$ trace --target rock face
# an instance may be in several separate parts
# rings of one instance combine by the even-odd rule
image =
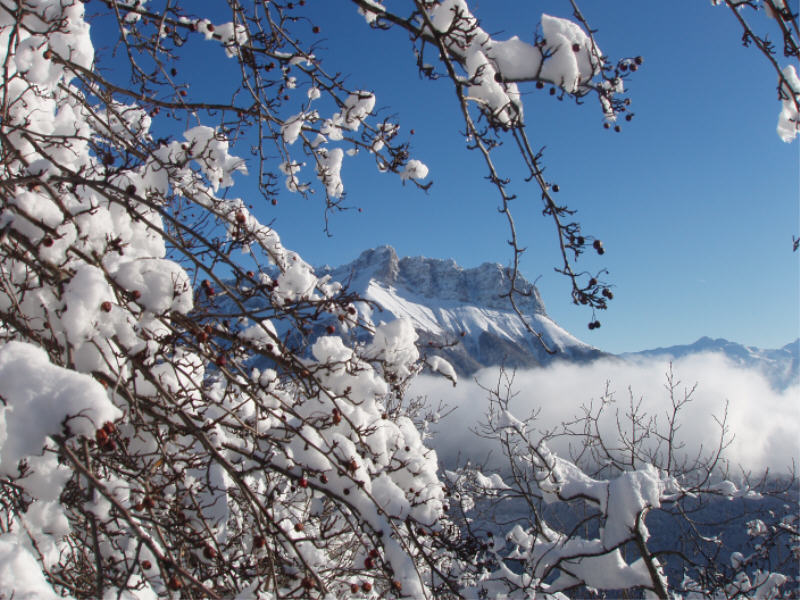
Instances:
[[[329,274],[365,299],[380,307],[377,311],[366,303],[360,305],[359,310],[363,318],[374,323],[405,317],[411,319],[424,347],[430,349],[428,354],[444,356],[463,376],[486,366],[531,367],[562,359],[585,361],[602,356],[601,352],[576,338],[561,328],[548,317],[542,300],[535,286],[523,280],[517,282],[517,286],[525,291],[525,295],[516,299],[517,305],[533,329],[542,333],[546,344],[553,353],[548,353],[540,342],[527,331],[503,293],[509,286],[508,273],[499,264],[487,263],[475,268],[464,269],[453,261],[418,257],[400,259],[392,247],[383,246],[363,252],[354,262],[339,267],[317,269],[319,274]]]
[[[497,263],[485,263],[476,268],[464,269],[451,260],[447,260],[419,257],[407,257],[400,259],[390,245],[364,251],[354,262],[329,270],[334,279],[341,281],[356,280],[367,278],[386,287],[413,293],[418,296],[437,301],[452,301],[499,310],[511,310],[508,301],[499,294],[510,286],[506,271]],[[533,285],[523,280],[520,286],[530,295],[519,299],[518,305],[523,314],[545,314],[545,308],[538,291]]]

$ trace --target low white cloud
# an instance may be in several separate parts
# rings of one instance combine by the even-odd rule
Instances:
[[[800,385],[796,384],[783,391],[775,391],[758,371],[736,366],[719,354],[695,354],[673,362],[674,381],[679,383],[675,392],[680,398],[697,383],[692,399],[680,412],[678,437],[685,445],[683,452],[692,456],[702,448],[710,449],[718,442],[720,431],[718,421],[724,417],[727,400],[727,426],[734,439],[724,453],[731,465],[755,472],[768,468],[775,474],[786,474],[793,461],[800,459]],[[603,433],[607,440],[617,439],[615,411],[622,415],[629,409],[631,392],[636,403],[641,399],[640,410],[657,417],[659,424],[665,424],[671,405],[665,385],[669,359],[650,358],[633,362],[616,359],[605,359],[584,365],[562,363],[539,369],[515,372],[512,390],[516,395],[510,405],[511,412],[521,418],[540,410],[536,423],[539,430],[552,430],[582,414],[581,406],[596,405],[608,386],[615,400],[602,424]],[[435,435],[429,442],[437,451],[445,464],[453,464],[457,457],[481,460],[491,451],[496,458],[500,448],[470,432],[485,419],[489,396],[482,387],[496,387],[499,369],[487,369],[477,373],[473,380],[464,377],[456,388],[440,377],[420,376],[412,386],[411,393],[426,396],[431,404],[443,401],[456,410],[434,427]],[[563,441],[553,449],[565,456],[568,445]]]

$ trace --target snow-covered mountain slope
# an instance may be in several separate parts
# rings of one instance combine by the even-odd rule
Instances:
[[[681,358],[694,354],[713,352],[722,354],[735,364],[745,368],[751,368],[760,371],[775,389],[784,389],[800,381],[800,338],[778,349],[764,349],[752,346],[747,346],[719,338],[702,337],[692,344],[663,347],[636,352],[621,354],[620,358],[653,357]]]
[[[555,353],[549,354],[538,340],[529,333],[502,293],[509,288],[508,276],[504,268],[497,264],[487,263],[475,268],[464,269],[453,261],[421,257],[399,258],[391,246],[383,246],[362,253],[354,262],[335,268],[326,267],[317,270],[319,274],[330,273],[332,277],[369,302],[359,303],[359,311],[364,319],[375,324],[401,317],[410,318],[429,354],[444,356],[461,373],[470,373],[482,367],[502,364],[512,367],[527,367],[546,364],[558,359],[586,361],[603,355],[599,350],[583,342],[559,326],[547,316],[544,305],[536,287],[525,281],[517,283],[528,295],[517,300],[517,305],[535,331],[542,332],[545,343]]]

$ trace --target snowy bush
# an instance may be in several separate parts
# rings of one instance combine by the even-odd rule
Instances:
[[[441,476],[436,454],[423,443],[424,414],[402,394],[423,363],[412,327],[401,321],[378,326],[369,343],[350,348],[340,334],[361,325],[346,289],[315,271],[251,212],[251,202],[229,193],[238,178],[257,177],[264,201],[272,201],[278,183],[297,194],[323,196],[327,212],[339,208],[345,186],[341,173],[354,148],[373,155],[377,168],[423,188],[429,170],[398,137],[398,125],[374,118],[375,94],[351,88],[324,70],[303,38],[317,27],[293,16],[294,4],[267,2],[168,3],[163,9],[146,0],[1,0],[0,51],[3,67],[0,125],[0,402],[0,595],[18,598],[289,597],[452,597],[482,594],[528,597],[586,586],[597,589],[637,588],[667,593],[660,563],[646,547],[630,562],[619,553],[627,542],[647,543],[644,515],[679,492],[673,474],[637,462],[607,480],[589,476],[576,464],[555,456],[506,410],[490,423],[508,450],[512,434],[524,443],[508,455],[510,467],[525,464],[527,483],[555,502],[581,497],[600,511],[604,533],[591,539],[549,529],[543,521],[534,532],[515,526],[508,534],[517,546],[511,555],[494,548],[494,571],[475,559],[476,538],[450,498],[462,476]],[[575,301],[602,309],[612,297],[602,284],[583,285],[571,266],[583,250],[603,247],[568,219],[571,211],[556,204],[526,135],[519,83],[552,86],[553,93],[580,99],[594,95],[610,125],[625,111],[624,80],[641,58],[612,62],[602,54],[586,24],[544,15],[534,40],[495,40],[482,29],[463,0],[415,1],[401,19],[380,2],[359,0],[352,4],[372,27],[402,26],[413,35],[421,73],[433,77],[443,71],[455,84],[471,144],[484,155],[510,223],[509,193],[488,156],[500,135],[513,134],[555,224]],[[175,79],[183,46],[225,54],[241,79],[222,104],[199,95]],[[779,588],[781,575],[740,569],[734,582],[744,594]],[[796,76],[786,71],[780,134],[787,139],[796,120]],[[110,74],[94,54],[100,34],[119,51]],[[477,487],[508,493],[499,475],[470,474]],[[440,359],[431,367],[454,379],[454,370]],[[250,161],[235,155],[234,147],[254,147]],[[536,566],[517,573],[507,561]],[[425,56],[442,55],[434,67]],[[91,21],[85,11],[101,6]]]

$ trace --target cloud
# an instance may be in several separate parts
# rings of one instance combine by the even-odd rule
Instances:
[[[759,372],[734,365],[721,354],[704,353],[675,360],[673,364],[674,381],[678,383],[675,395],[680,398],[697,383],[692,399],[681,411],[678,437],[685,445],[683,452],[689,455],[714,447],[719,438],[720,428],[716,420],[724,417],[727,400],[727,426],[734,437],[725,454],[731,465],[758,472],[768,467],[774,473],[786,474],[793,460],[800,460],[800,447],[797,440],[800,429],[800,385],[796,384],[783,391],[775,391]],[[581,407],[592,403],[596,407],[607,386],[615,400],[600,425],[606,439],[617,439],[615,411],[623,415],[629,407],[631,395],[644,412],[657,417],[659,425],[665,423],[671,404],[665,385],[669,359],[649,358],[632,361],[605,359],[583,365],[560,362],[546,368],[515,372],[512,390],[511,412],[520,419],[538,410],[536,425],[542,431],[556,428],[582,414]],[[441,400],[456,410],[434,427],[434,437],[429,442],[438,452],[445,465],[452,465],[457,457],[481,460],[491,451],[498,457],[499,448],[471,432],[484,419],[488,404],[488,393],[480,387],[496,387],[500,370],[493,368],[478,372],[472,381],[465,378],[455,388],[441,377],[420,376],[411,387],[411,394],[427,396],[429,403],[434,405]],[[568,450],[566,441],[550,445],[565,457]]]

